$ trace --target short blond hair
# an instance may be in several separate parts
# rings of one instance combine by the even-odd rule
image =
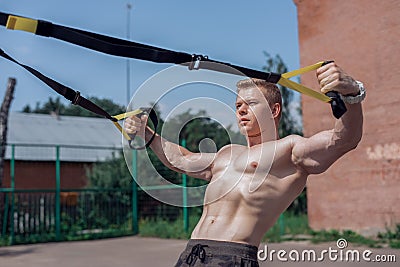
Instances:
[[[255,78],[248,78],[250,79],[246,79],[238,81],[236,85],[237,87],[237,92],[238,94],[241,90],[246,89],[257,87],[262,93],[269,104],[271,108],[273,104],[278,103],[281,107],[279,115],[278,114],[278,118],[279,120],[281,116],[282,106],[282,98],[281,93],[277,85],[273,83],[268,82],[264,80]]]

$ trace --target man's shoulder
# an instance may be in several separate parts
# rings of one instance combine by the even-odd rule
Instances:
[[[278,143],[280,143],[286,145],[288,145],[293,148],[296,144],[303,141],[307,139],[308,138],[303,137],[299,135],[292,134],[278,140],[277,139]]]
[[[245,146],[237,144],[228,144],[224,146],[216,153],[219,154],[220,154],[224,152],[233,150],[234,149],[240,149],[245,148]]]

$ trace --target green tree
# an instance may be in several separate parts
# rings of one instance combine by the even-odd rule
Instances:
[[[73,104],[64,105],[60,99],[60,97],[55,98],[49,97],[48,101],[41,104],[42,103],[37,102],[35,108],[31,108],[29,104],[23,107],[22,112],[29,113],[35,113],[48,114],[55,113],[59,115],[73,116],[94,117],[101,117],[96,114],[81,107]],[[103,99],[95,97],[89,97],[88,99],[97,105],[102,108],[107,112],[112,115],[119,114],[125,112],[125,107],[116,103],[109,99]]]
[[[225,127],[212,119],[210,117],[205,110],[201,110],[195,113],[190,109],[174,117],[164,125],[164,132],[167,138],[170,136],[176,136],[177,129],[182,129],[179,133],[179,142],[182,142],[182,138],[186,140],[186,147],[193,152],[199,152],[200,148],[199,143],[206,138],[211,139],[215,144],[216,151],[231,142],[228,130],[224,128]],[[210,151],[204,151],[212,153],[212,147],[206,144],[201,148],[210,149]]]
[[[104,162],[95,163],[92,167],[87,169],[88,185],[89,188],[130,188],[132,179],[124,159],[121,151],[114,151],[111,157]]]
[[[27,113],[33,113],[48,114],[55,113],[60,114],[60,115],[64,113],[65,109],[65,105],[61,102],[60,98],[58,97],[54,99],[51,97],[49,97],[47,102],[45,102],[41,104],[37,101],[36,106],[34,109],[29,106],[31,105],[27,105],[23,107],[22,112]]]

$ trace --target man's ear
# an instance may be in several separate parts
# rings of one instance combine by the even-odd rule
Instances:
[[[281,112],[281,105],[278,103],[276,103],[272,105],[271,110],[272,116],[274,119],[278,117]]]

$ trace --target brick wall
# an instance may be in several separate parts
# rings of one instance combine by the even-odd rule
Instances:
[[[363,81],[367,89],[367,98],[363,105],[364,113],[364,133],[363,138],[357,149],[346,155],[337,162],[324,174],[310,177],[308,183],[308,205],[310,226],[314,229],[350,229],[367,234],[372,234],[400,223],[400,61],[400,0],[339,0],[335,1],[307,0],[293,0],[297,7],[301,67],[326,59],[333,59],[356,79]],[[329,106],[304,95],[302,99],[304,132],[305,136],[309,136],[321,130],[333,127],[334,121]],[[315,73],[302,76],[301,82],[313,88],[318,88]]]
[[[55,162],[16,161],[15,166],[15,187],[18,189],[55,189],[55,179],[56,175]],[[61,189],[82,188],[87,184],[86,169],[92,165],[88,163],[61,162],[60,167]],[[10,162],[5,160],[3,187],[7,188],[10,187]]]

